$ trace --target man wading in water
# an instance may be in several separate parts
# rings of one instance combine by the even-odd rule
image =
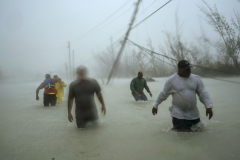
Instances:
[[[46,74],[45,77],[46,78],[39,86],[36,91],[36,100],[39,100],[39,95],[38,97],[39,91],[39,90],[44,88],[44,97],[43,102],[44,106],[49,106],[50,103],[52,107],[53,106],[57,105],[56,104],[56,97],[57,91],[55,87],[55,84],[58,80],[58,78],[51,78],[50,74]]]
[[[96,106],[94,100],[94,94],[95,92],[97,96],[102,105],[101,109],[105,116],[106,110],[100,87],[95,79],[91,79],[87,78],[87,71],[86,67],[82,66],[81,66],[77,68],[77,70],[78,78],[70,84],[69,90],[68,103],[68,119],[71,123],[73,121],[73,117],[71,113],[74,98],[75,98],[76,110],[75,108],[76,121],[78,128],[84,128],[87,122],[96,122],[98,119],[98,114]]]
[[[142,100],[146,101],[148,100],[146,96],[143,91],[144,89],[145,88],[152,98],[152,93],[150,91],[146,81],[143,77],[143,73],[142,72],[138,72],[138,77],[134,78],[131,82],[130,84],[130,88],[132,92],[132,94],[136,101]]]
[[[196,98],[196,94],[197,94],[201,102],[205,105],[206,109],[206,116],[210,115],[209,116],[210,120],[213,115],[212,108],[212,104],[208,94],[204,88],[203,84],[201,80],[197,75],[191,74],[191,71],[189,62],[185,60],[181,60],[178,64],[178,72],[169,77],[164,86],[163,90],[162,90],[153,106],[152,111],[153,115],[157,114],[158,105],[168,98],[169,95],[172,95],[173,99],[172,102],[171,113],[173,126],[173,130],[180,131],[191,131],[191,127],[195,125],[200,122],[200,115],[197,106]]]

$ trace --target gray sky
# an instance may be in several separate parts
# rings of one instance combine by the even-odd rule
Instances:
[[[0,60],[1,58],[0,68],[6,74],[13,73],[13,71],[26,70],[31,72],[46,71],[50,68],[61,68],[65,70],[64,65],[68,60],[68,53],[67,42],[71,41],[71,50],[75,49],[75,66],[79,65],[93,56],[93,52],[97,53],[104,50],[109,45],[111,35],[114,42],[125,34],[134,9],[133,3],[138,0],[57,0],[43,0],[39,1],[27,0],[1,0],[0,3],[0,41],[1,45],[0,50]],[[188,42],[200,36],[200,22],[208,38],[213,40],[218,38],[212,29],[207,24],[204,20],[204,17],[197,6],[203,3],[199,0],[174,0],[167,5],[131,32],[130,39],[146,47],[146,39],[151,38],[157,51],[160,42],[163,46],[165,37],[163,31],[175,33],[175,14],[178,8],[178,13],[180,20],[185,23],[182,28],[183,36]],[[240,3],[235,0],[208,0],[209,6],[217,5],[219,11],[226,16],[228,20],[233,16],[233,9],[240,10]],[[143,19],[169,0],[156,0],[156,2],[141,14],[137,14],[137,22]],[[143,0],[138,13],[140,13],[155,0]],[[110,16],[110,18],[90,33],[82,37],[86,33]],[[94,60],[90,59],[85,65],[90,66],[94,64]],[[112,15],[115,11],[122,7],[118,12]]]

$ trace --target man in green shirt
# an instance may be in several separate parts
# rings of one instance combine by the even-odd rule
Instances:
[[[130,88],[132,92],[132,94],[136,101],[141,100],[147,101],[147,98],[143,91],[144,87],[150,95],[152,98],[152,93],[150,91],[146,81],[143,77],[142,79],[143,75],[143,74],[140,70],[140,72],[138,72],[138,77],[135,78],[131,81]]]

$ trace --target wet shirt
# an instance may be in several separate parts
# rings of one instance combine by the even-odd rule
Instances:
[[[44,87],[44,93],[42,94],[57,94],[57,90],[55,88],[45,89],[45,83],[43,82],[39,85],[40,89],[43,89]],[[52,78],[53,80],[54,86],[55,84],[58,80],[58,78]]]
[[[170,77],[169,77],[164,86],[163,90],[162,90],[153,106],[153,107],[157,109],[159,104],[160,104],[165,100],[167,99],[169,95],[172,95],[173,99],[172,101],[172,105],[171,116],[179,119],[183,119],[192,120],[197,119],[201,116],[200,115],[197,107],[196,94],[198,95],[200,101],[204,104],[206,108],[212,108],[212,104],[210,100],[209,96],[203,85],[202,81],[201,80],[197,75],[191,74],[188,78],[182,77],[180,77],[176,72],[175,74]]]
[[[140,79],[137,77],[135,78],[131,81],[130,88],[132,92],[132,94],[135,98],[136,95],[135,92],[136,90],[141,96],[145,96],[144,91],[143,93],[144,88],[147,90],[149,90],[149,86],[148,88],[147,83],[145,79],[143,78]]]
[[[100,92],[101,90],[100,86],[99,85],[95,79],[86,79],[85,84],[81,84],[80,81],[80,80],[73,81],[70,85],[69,90],[69,94],[68,99],[75,99],[76,109],[75,107],[76,117],[78,119],[96,119],[98,118],[98,114],[96,106],[94,99],[94,93],[96,92]]]

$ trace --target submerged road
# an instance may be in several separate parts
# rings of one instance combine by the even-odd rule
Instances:
[[[0,84],[0,160],[52,160],[53,157],[56,160],[75,160],[94,159],[98,160],[129,159],[143,160],[146,159],[167,160],[175,159],[182,160],[203,159],[207,160],[218,159],[240,159],[240,85],[208,79],[203,79],[203,82],[208,92],[213,103],[214,116],[210,121],[206,118],[204,106],[198,101],[198,106],[204,126],[201,131],[190,133],[180,133],[171,131],[172,124],[168,109],[171,105],[171,97],[160,105],[157,117],[151,114],[152,105],[163,87],[166,78],[162,78],[155,82],[148,83],[153,95],[152,99],[145,90],[149,100],[148,102],[136,102],[134,101],[129,88],[130,79],[120,80],[114,80],[114,84],[109,86],[102,86],[102,91],[108,113],[104,117],[100,111],[100,103],[97,102],[100,118],[100,126],[90,126],[85,129],[77,129],[76,122],[70,123],[67,118],[67,88],[65,92],[64,102],[54,107],[44,107],[42,103],[42,89],[40,92],[40,101],[35,101],[35,93],[37,86],[41,83],[19,84]]]

